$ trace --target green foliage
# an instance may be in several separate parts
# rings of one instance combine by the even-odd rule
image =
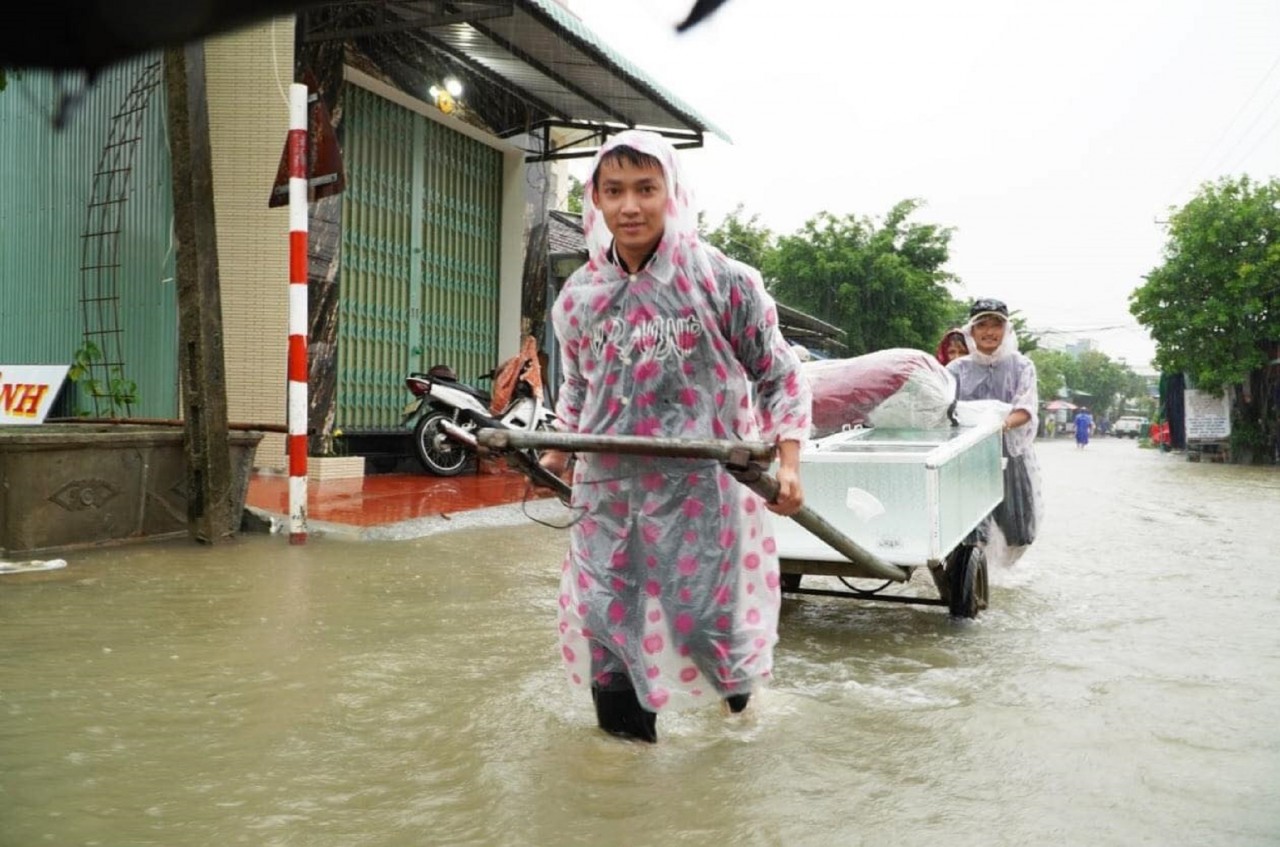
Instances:
[[[1261,184],[1242,177],[1205,185],[1199,194],[1171,217],[1164,261],[1130,297],[1130,311],[1150,332],[1157,345],[1156,364],[1166,372],[1186,372],[1201,389],[1216,391],[1244,381],[1250,372],[1265,364],[1265,344],[1280,338],[1280,180]]]
[[[763,267],[774,248],[775,240],[773,233],[760,223],[758,213],[744,220],[745,213],[743,205],[739,204],[715,229],[707,231],[704,218],[699,215],[699,228],[702,239],[718,248],[727,255],[763,272]]]
[[[1230,446],[1232,455],[1247,463],[1259,462],[1265,460],[1272,441],[1266,425],[1255,416],[1238,414],[1241,407],[1236,406],[1237,413],[1232,415]]]
[[[1045,349],[1036,349],[1027,354],[1036,365],[1038,394],[1041,402],[1048,402],[1058,397],[1060,390],[1069,386],[1066,374],[1074,371],[1074,360],[1064,352]]]
[[[578,214],[582,214],[584,209],[584,183],[572,175],[568,176],[570,187],[566,199],[566,210],[571,213]]]
[[[908,221],[922,203],[906,199],[893,207],[879,226],[874,220],[848,215],[841,218],[824,211],[807,222],[797,233],[779,238],[775,248],[766,254],[762,269],[776,299],[845,329],[850,356],[892,347],[908,347],[932,351],[943,332],[951,326],[955,301],[947,287],[955,278],[943,268],[949,257],[950,228]]]
[[[135,381],[126,379],[118,366],[112,369],[105,384],[92,377],[93,366],[105,359],[98,345],[87,339],[73,355],[72,365],[68,372],[68,378],[79,386],[84,393],[95,400],[95,409],[100,401],[105,401],[109,417],[127,417],[131,406],[137,403],[137,386]],[[88,416],[88,410],[80,410],[81,416]]]
[[[1032,331],[1021,314],[1011,313],[1010,322],[1016,331],[1019,351],[1026,354],[1039,349],[1039,337]]]
[[[1112,361],[1106,354],[1092,350],[1081,353],[1075,363],[1075,383],[1070,387],[1088,392],[1092,399],[1088,404],[1095,416],[1118,417],[1125,404],[1124,390],[1129,383],[1126,373],[1128,369],[1124,366]]]
[[[1097,351],[1088,351],[1075,358],[1064,352],[1045,349],[1035,349],[1027,354],[1036,363],[1039,395],[1042,402],[1047,402],[1057,397],[1059,389],[1063,387],[1089,395],[1088,405],[1096,417],[1104,416],[1113,420],[1129,409],[1137,409],[1150,416],[1151,403],[1147,396],[1146,381],[1127,366],[1112,360],[1105,354]]]

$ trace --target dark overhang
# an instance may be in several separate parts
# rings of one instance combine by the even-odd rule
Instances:
[[[541,143],[529,154],[530,161],[590,156],[610,135],[628,128],[646,128],[668,136],[676,147],[701,146],[708,132],[728,141],[728,136],[590,31],[577,17],[553,0],[353,0],[342,3],[326,3],[307,10],[299,28],[305,46],[336,41],[348,42],[390,74],[426,78],[425,67],[453,69],[480,92],[473,108],[492,132],[501,137],[531,136]],[[570,130],[570,139],[556,147],[552,129]]]

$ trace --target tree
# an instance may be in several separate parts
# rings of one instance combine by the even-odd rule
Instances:
[[[1074,362],[1069,355],[1063,352],[1045,349],[1035,349],[1027,354],[1032,360],[1036,367],[1039,399],[1043,402],[1051,401],[1059,396],[1059,391],[1070,386],[1066,373],[1074,369]]]
[[[1171,216],[1163,263],[1148,274],[1147,281],[1130,295],[1130,310],[1156,341],[1156,364],[1165,372],[1187,374],[1201,390],[1217,391],[1248,382],[1252,404],[1238,404],[1232,438],[1238,448],[1263,452],[1277,441],[1277,423],[1265,370],[1268,347],[1280,339],[1280,180],[1261,184],[1245,176],[1204,185],[1198,195]]]
[[[1036,363],[1040,401],[1047,402],[1057,397],[1060,387],[1088,396],[1087,404],[1096,416],[1114,419],[1134,404],[1146,411],[1146,382],[1126,365],[1112,360],[1105,354],[1098,351],[1087,351],[1074,358],[1065,352],[1045,349],[1036,349],[1027,354]]]
[[[707,231],[704,216],[699,216],[699,228],[702,239],[718,248],[728,256],[762,271],[769,255],[773,251],[775,238],[772,232],[760,223],[758,214],[753,214],[744,220],[745,214],[743,204],[738,204],[730,214],[725,216],[715,229]]]
[[[943,268],[949,257],[950,228],[908,221],[921,204],[918,200],[904,200],[893,207],[879,226],[872,219],[819,213],[794,234],[780,238],[775,249],[767,254],[762,269],[776,299],[845,329],[851,356],[892,347],[909,347],[931,351],[949,324],[955,302],[947,287],[955,278]]]
[[[1075,363],[1076,367],[1075,383],[1072,387],[1087,393],[1092,399],[1089,405],[1095,416],[1115,418],[1117,409],[1123,409],[1126,389],[1129,383],[1127,367],[1113,361],[1105,354],[1099,351],[1090,350],[1080,354]]]
[[[572,175],[569,175],[569,190],[566,197],[566,210],[571,213],[578,214],[582,214],[584,207],[584,194],[585,188],[583,182]]]

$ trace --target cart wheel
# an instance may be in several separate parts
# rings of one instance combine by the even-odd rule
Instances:
[[[782,591],[794,591],[800,588],[802,578],[802,574],[796,573],[780,573],[780,584]]]
[[[985,555],[981,548],[969,545],[960,545],[948,556],[946,570],[949,593],[949,608],[951,616],[959,618],[976,618],[979,611],[987,607],[988,592],[987,569]]]

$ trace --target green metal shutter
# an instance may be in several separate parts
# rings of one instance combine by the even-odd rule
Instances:
[[[502,157],[499,151],[356,86],[348,84],[344,97],[344,155],[349,180],[343,203],[343,242],[339,295],[337,402],[335,424],[347,432],[397,429],[401,410],[409,396],[402,385],[405,373],[440,363],[451,365],[462,379],[473,379],[497,364]]]

